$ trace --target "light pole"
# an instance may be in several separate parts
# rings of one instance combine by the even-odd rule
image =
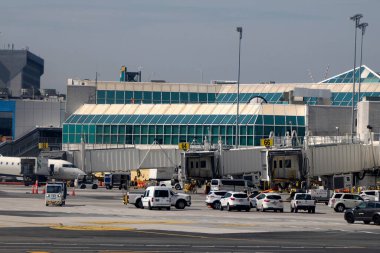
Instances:
[[[238,72],[237,91],[237,105],[236,124],[236,137],[235,142],[236,148],[239,148],[239,124],[239,112],[240,88],[240,64],[241,46],[242,34],[243,30],[242,27],[238,27],[237,26],[236,31],[239,32],[239,51]]]
[[[360,22],[360,19],[364,16],[361,14],[357,14],[349,18],[355,22],[355,30],[354,57],[353,79],[352,101],[352,114],[351,131],[351,135],[352,141],[353,141],[355,129],[354,111],[355,103],[355,81],[356,63],[356,51],[357,33],[357,29]]]
[[[336,140],[337,138],[337,142],[338,142],[339,134],[339,128],[340,127],[336,126],[337,136]]]
[[[360,69],[361,71],[362,63],[363,47],[363,39],[365,32],[366,28],[368,25],[368,23],[362,23],[358,25],[358,28],[361,29],[362,33],[361,40],[361,44],[360,61]],[[358,102],[360,102],[360,98],[361,84],[361,76],[359,76],[358,89]]]

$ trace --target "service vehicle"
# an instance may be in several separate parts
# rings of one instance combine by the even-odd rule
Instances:
[[[329,200],[333,194],[333,191],[328,189],[310,189],[305,192],[311,195],[312,199],[314,199],[319,203],[325,203],[327,206],[328,204]]]
[[[250,193],[259,189],[250,181],[242,179],[212,179],[211,182],[211,189],[209,190],[219,191],[217,190],[222,190],[238,192],[246,192]]]
[[[311,194],[303,193],[295,193],[290,203],[290,208],[292,213],[293,212],[297,213],[299,209],[300,210],[304,210],[309,212],[307,213],[315,213],[316,204],[316,200],[312,199],[312,198]]]
[[[380,201],[380,190],[365,190],[363,191],[362,191],[358,194],[366,201]]]
[[[220,199],[228,192],[226,191],[210,191],[206,197],[206,199],[205,201],[207,206],[212,208],[215,209],[220,209]]]
[[[349,223],[353,223],[356,221],[362,221],[366,224],[370,224],[368,223],[373,222],[377,225],[380,225],[380,202],[370,201],[366,201],[353,208],[349,209],[348,208],[345,212],[344,219]]]
[[[61,206],[65,205],[65,201],[67,196],[67,188],[66,183],[62,182],[51,182],[53,183],[48,183],[46,184],[45,203],[46,206],[52,205]]]
[[[143,194],[139,193],[135,193],[127,192],[128,199],[126,203],[133,204],[138,208],[150,207],[152,208],[157,207],[159,208],[164,207],[168,208],[167,203],[168,202],[170,206],[173,206],[178,209],[184,209],[186,206],[191,207],[191,196],[187,194],[173,192],[170,188],[166,187],[156,186],[149,186]],[[167,194],[161,191],[168,191],[168,197],[166,197]]]
[[[128,186],[130,181],[130,176],[129,174],[121,173],[106,173],[104,176],[104,181],[106,188],[107,189],[111,189],[115,187],[116,187],[120,190],[123,189],[128,190]]]
[[[332,208],[337,212],[342,212],[346,209],[351,208],[353,208],[360,204],[365,200],[357,194],[345,193],[334,193],[334,195],[330,198],[328,206]]]
[[[273,210],[276,212],[278,211],[283,212],[284,208],[282,198],[280,194],[274,193],[260,193],[256,198],[256,210],[264,212],[268,210]]]
[[[249,212],[251,208],[249,199],[247,193],[243,192],[227,192],[220,200],[220,209],[222,212],[225,208],[228,211],[234,210],[234,209],[239,211],[244,210],[247,212]]]

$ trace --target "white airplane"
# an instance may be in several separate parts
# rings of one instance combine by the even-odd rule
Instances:
[[[50,179],[65,180],[72,180],[79,179],[79,180],[83,179],[86,173],[81,170],[68,161],[55,159],[47,159],[47,164],[44,166],[38,163],[38,159],[35,157],[8,157],[0,155],[0,175],[9,176],[22,177],[26,177],[34,175],[40,176],[44,176]]]

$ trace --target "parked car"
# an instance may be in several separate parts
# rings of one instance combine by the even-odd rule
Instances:
[[[228,192],[226,191],[210,191],[206,197],[206,199],[205,201],[207,206],[208,206],[214,209],[220,209],[220,199]]]
[[[231,211],[231,210],[235,209],[239,211],[244,210],[247,212],[251,211],[250,210],[250,202],[248,196],[245,192],[227,192],[220,200],[220,210],[223,211],[225,207],[227,211]]]
[[[256,208],[257,211],[261,211],[265,212],[267,210],[273,210],[276,212],[278,211],[283,212],[284,209],[283,204],[282,198],[280,194],[274,193],[261,193],[256,197],[257,201]]]
[[[171,189],[167,187],[157,186],[149,186],[141,197],[142,204],[144,209],[146,207],[150,209],[155,208],[165,208],[169,211],[171,206],[175,206],[178,209],[183,209],[187,206],[191,206],[191,196],[186,194],[174,193]],[[136,200],[137,202],[138,195]]]
[[[337,212],[342,212],[346,209],[351,208],[353,208],[360,204],[365,200],[357,194],[345,193],[336,193],[331,197],[333,198],[330,198],[328,206],[332,208]]]
[[[253,193],[249,195],[250,203],[251,208],[256,208],[257,201],[256,197],[261,193],[258,191],[254,191]]]
[[[366,224],[370,224],[368,223],[373,222],[377,225],[380,225],[380,202],[370,201],[366,201],[351,209],[347,209],[345,212],[344,219],[349,223],[353,223],[356,221],[362,221]]]
[[[362,191],[358,194],[366,201],[380,201],[380,190],[365,190],[363,191]]]
[[[316,200],[312,198],[311,194],[303,193],[295,193],[290,203],[291,212],[293,212],[297,213],[299,209],[300,210],[304,210],[309,212],[310,213],[315,213],[316,204]]]

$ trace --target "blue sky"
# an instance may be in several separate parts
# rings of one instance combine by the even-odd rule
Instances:
[[[364,16],[362,21],[370,23],[364,38],[363,63],[376,71],[380,71],[380,50],[378,45],[380,22],[378,11],[380,7],[380,1],[376,0],[223,0],[69,0],[62,1],[50,0],[2,0],[0,11],[0,48],[14,42],[16,49],[28,47],[30,51],[45,59],[45,73],[42,79],[42,88],[55,88],[65,94],[67,78],[95,79],[95,72],[99,73],[99,80],[118,81],[120,67],[125,64],[130,71],[142,70],[143,81],[154,79],[186,83],[201,82],[203,75],[203,82],[208,83],[212,80],[237,80],[238,40],[237,26],[243,26],[243,34],[241,54],[241,83],[254,83],[272,81],[277,83],[292,82],[311,82],[310,74],[316,82],[323,79],[329,65],[328,78],[353,67],[354,49],[354,24],[348,17],[361,12]],[[360,46],[360,32],[357,45]]]

